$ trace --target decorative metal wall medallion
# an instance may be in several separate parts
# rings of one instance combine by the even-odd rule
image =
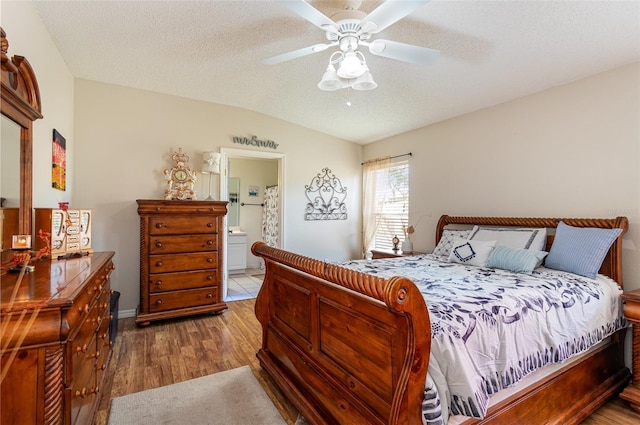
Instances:
[[[321,173],[317,174],[312,180],[311,184],[305,186],[305,194],[308,200],[305,213],[305,220],[347,220],[347,211],[345,201],[347,194],[347,188],[343,186],[340,180],[332,172],[329,168],[324,168]]]

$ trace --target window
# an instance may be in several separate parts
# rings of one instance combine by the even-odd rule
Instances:
[[[396,235],[401,241],[404,237],[404,230],[408,224],[409,202],[409,164],[408,160],[391,161],[387,160],[385,164],[373,164],[370,168],[365,165],[363,210],[364,234],[364,244],[365,250],[376,249],[389,249],[393,248],[392,239]]]

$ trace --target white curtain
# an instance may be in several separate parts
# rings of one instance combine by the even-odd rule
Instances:
[[[278,186],[266,187],[263,204],[264,202],[262,225],[262,237],[264,242],[269,246],[274,247],[278,247],[279,231],[279,211],[278,190]]]
[[[378,179],[385,182],[388,180],[387,176],[391,163],[391,159],[387,157],[366,162],[363,165],[363,198],[362,202],[363,208],[363,218],[362,241],[363,245],[362,250],[363,258],[366,258],[367,254],[370,250],[375,236],[378,225],[376,211],[380,211],[385,199],[377,196],[377,185]]]

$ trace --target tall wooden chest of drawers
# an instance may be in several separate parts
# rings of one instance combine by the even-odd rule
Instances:
[[[140,301],[136,321],[139,326],[147,326],[151,321],[197,314],[222,311],[228,307],[224,302],[222,289],[223,239],[223,220],[227,210],[227,202],[206,201],[137,200],[140,219]]]
[[[0,324],[4,332],[0,333],[2,381],[0,391],[0,425],[91,425],[98,406],[112,348],[109,336],[109,325],[112,319],[110,311],[110,274],[113,269],[113,252],[100,252],[87,256],[62,260],[37,261],[33,272],[25,274],[21,281],[16,273],[1,275]]]

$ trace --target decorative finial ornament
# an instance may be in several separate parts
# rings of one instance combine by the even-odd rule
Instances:
[[[164,176],[168,183],[168,187],[165,191],[165,200],[196,200],[197,198],[194,189],[194,185],[197,178],[196,172],[190,169],[189,164],[189,156],[180,149],[171,156],[175,163],[172,168],[164,170]]]

